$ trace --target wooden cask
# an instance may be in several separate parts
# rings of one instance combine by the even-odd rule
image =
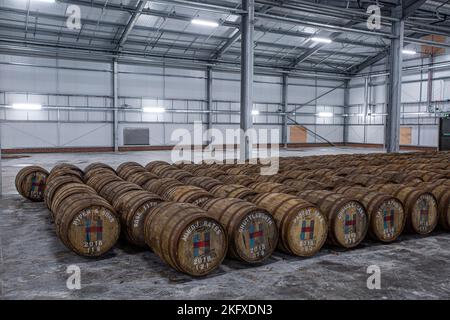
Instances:
[[[316,206],[310,203],[291,195],[276,193],[264,193],[256,196],[253,201],[257,206],[263,208],[272,214],[276,222],[279,232],[279,241],[278,248],[284,252],[303,257],[312,256],[321,249],[327,238],[328,228],[327,219]]]
[[[153,161],[148,163],[145,167],[146,170],[150,172],[153,172],[153,169],[161,165],[169,165],[171,164],[165,161],[161,161],[159,160],[157,161]]]
[[[203,169],[196,170],[195,173],[196,176],[206,176],[218,179],[223,176],[225,176],[228,174],[224,171],[216,169],[202,168]]]
[[[368,217],[364,206],[357,200],[353,198],[349,198],[341,194],[328,191],[306,191],[298,194],[298,197],[318,206],[321,211],[328,217],[329,229],[328,239],[330,243],[345,248],[352,248],[357,246],[366,236],[368,229]]]
[[[175,179],[171,178],[161,178],[159,179],[154,179],[147,182],[142,188],[147,191],[162,196],[166,190],[174,186],[182,186],[183,184],[179,181]]]
[[[141,190],[143,189],[139,186],[135,184],[124,181],[117,181],[109,184],[103,188],[102,189],[99,193],[100,195],[116,208],[117,207],[117,203],[119,200],[120,195],[129,191],[137,190]]]
[[[146,169],[150,172],[159,176],[166,171],[174,170],[178,170],[177,167],[169,164],[160,163],[160,161],[154,161],[156,162],[149,163],[146,167]]]
[[[368,234],[372,239],[384,242],[391,242],[396,240],[404,230],[406,219],[406,215],[401,201],[391,195],[356,187],[343,187],[335,191],[341,193],[351,198],[355,198],[363,204],[368,214],[369,222],[369,227]]]
[[[146,242],[155,253],[164,261],[174,269],[192,276],[201,276],[209,274],[221,264],[227,252],[228,242],[225,231],[219,222],[208,216],[204,210],[192,204],[184,203],[165,202],[154,208],[150,211],[145,220],[144,236]]]
[[[85,172],[83,177],[83,181],[86,183],[91,177],[99,175],[116,175],[116,171],[111,168],[101,167],[95,167],[86,171]]]
[[[233,175],[248,175],[255,174],[260,171],[258,167],[250,166],[235,166],[224,171],[228,174]]]
[[[55,191],[53,196],[52,201],[49,205],[49,210],[50,208],[52,215],[53,220],[59,211],[65,208],[60,208],[60,204],[68,197],[79,194],[84,194],[97,195],[95,190],[89,186],[82,183],[76,182],[70,182],[72,183],[67,183],[63,185]]]
[[[136,246],[142,247],[146,246],[144,234],[145,219],[151,209],[157,206],[164,201],[160,196],[141,190],[133,190],[120,195],[117,204],[118,209],[116,209],[120,217],[122,228],[121,228],[123,236],[128,242]]]
[[[158,176],[147,171],[143,171],[145,172],[136,172],[131,174],[127,176],[127,181],[131,183],[134,183],[140,186],[143,186],[148,182],[152,180],[155,180],[160,179]]]
[[[328,185],[314,180],[296,180],[290,179],[292,180],[285,180],[283,184],[294,188],[299,191],[314,190],[332,190],[333,186]]]
[[[107,173],[108,174],[95,175],[90,177],[88,181],[86,181],[86,184],[90,186],[96,190],[99,194],[104,187],[113,182],[115,182],[124,181],[116,175],[111,174]]]
[[[92,163],[85,167],[84,171],[83,169],[84,175],[86,178],[86,174],[95,169],[104,169],[107,171],[111,171],[112,173],[116,173],[114,169],[110,166],[104,163],[98,162],[94,162],[96,163]],[[87,177],[86,181],[88,179]]]
[[[212,188],[210,192],[216,197],[221,198],[237,198],[251,202],[251,200],[254,196],[258,194],[257,192],[252,189],[240,185],[230,184],[228,185],[217,186],[213,188]]]
[[[69,183],[82,183],[82,182],[78,177],[74,176],[60,176],[53,179],[49,182],[46,185],[44,192],[44,201],[46,205],[49,210],[51,209],[51,205],[53,201],[54,196],[58,189],[65,185]]]
[[[270,175],[258,175],[260,174],[252,176],[252,177],[255,181],[256,182],[266,182],[281,183],[283,184],[288,181],[295,181],[294,179],[280,174]]]
[[[437,202],[434,196],[430,192],[416,188],[397,184],[389,184],[385,185],[375,185],[370,187],[370,189],[386,193],[398,198],[402,202],[405,209],[407,218],[406,225],[408,231],[424,235],[431,233],[435,228],[438,222],[438,213]]]
[[[186,184],[194,186],[205,189],[206,191],[210,191],[213,187],[224,185],[224,183],[220,180],[209,177],[207,177],[195,176],[188,179],[186,179]]]
[[[249,188],[254,190],[259,193],[283,193],[292,195],[296,195],[298,192],[298,190],[292,187],[278,183],[268,182],[256,182],[248,186]]]
[[[29,166],[20,170],[15,179],[15,183],[16,189],[20,195],[34,202],[40,202],[44,201],[44,194],[49,175],[48,171],[41,167],[37,166]]]
[[[220,180],[225,184],[234,184],[241,185],[247,187],[251,184],[256,182],[256,181],[253,177],[246,175],[224,175],[219,177]]]
[[[160,176],[162,178],[172,178],[178,180],[183,183],[185,183],[187,179],[194,177],[194,175],[188,171],[176,169],[177,170],[170,170],[162,172]]]
[[[116,171],[118,176],[122,178],[124,180],[128,180],[128,177],[134,174],[148,172],[143,166],[137,164],[131,163],[126,163],[121,165],[120,165]]]
[[[83,180],[84,174],[83,170],[82,170],[78,167],[74,165],[66,163],[62,163],[57,165],[53,167],[48,176],[47,181],[49,181],[54,178],[58,176],[67,175],[71,175],[76,176]]]
[[[251,203],[246,201],[234,198],[218,198],[211,199],[202,204],[202,208],[207,211],[208,215],[220,222],[227,233],[228,237],[228,255],[233,258],[249,263],[259,263],[271,256],[277,245],[278,239],[278,232],[276,224],[271,214]]]
[[[203,203],[215,197],[205,190],[199,187],[184,185],[180,186],[174,186],[165,190],[161,195],[165,199],[169,201],[176,202],[190,203],[201,207]]]
[[[120,231],[120,223],[113,208],[103,199],[97,195],[77,194],[64,199],[59,206],[60,210],[56,213],[55,219],[56,231],[58,236],[66,247],[83,256],[101,256],[112,248],[116,243],[119,237]]]

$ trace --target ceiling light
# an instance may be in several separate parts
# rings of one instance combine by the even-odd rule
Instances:
[[[313,37],[312,36],[311,41],[322,43],[328,43],[326,44],[332,43],[332,40],[327,38]]]
[[[141,110],[143,110],[143,112],[148,113],[165,113],[165,108],[161,107],[145,107]]]
[[[417,54],[417,52],[413,50],[404,49],[403,48],[402,53],[408,55],[413,55]]]
[[[257,110],[252,110],[252,115],[255,116],[259,115],[261,113]]]
[[[33,104],[21,103],[17,103],[12,105],[12,108],[18,110],[40,110],[42,109],[42,105],[38,104]]]
[[[210,27],[218,27],[219,25],[220,24],[214,21],[205,20],[199,19],[194,19],[190,21],[192,22],[190,23],[197,25],[205,26]]]
[[[324,118],[328,118],[333,117],[333,113],[329,112],[320,112],[316,115],[319,117]]]

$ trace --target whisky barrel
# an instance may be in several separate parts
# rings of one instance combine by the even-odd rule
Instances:
[[[67,184],[72,183],[82,183],[82,182],[78,177],[74,176],[60,176],[53,179],[49,182],[46,185],[44,192],[44,201],[46,205],[49,210],[51,209],[51,205],[53,201],[54,196],[58,189]]]
[[[86,183],[91,177],[99,175],[116,175],[116,171],[111,168],[101,167],[95,167],[86,171],[85,172],[83,177],[83,181]]]
[[[136,172],[127,176],[127,181],[131,183],[134,183],[140,186],[141,186],[145,185],[148,181],[159,179],[159,177],[158,176],[147,171],[143,171],[145,172]]]
[[[450,230],[450,191],[449,184],[445,183],[449,180],[438,180],[432,183],[428,182],[428,183],[424,182],[415,186],[415,187],[431,192],[437,201],[438,206],[439,220],[439,226],[445,230]]]
[[[72,164],[66,163],[62,163],[54,166],[50,172],[50,174],[51,174],[57,171],[64,170],[72,170],[78,172],[80,175],[82,177],[84,173],[78,166]]]
[[[165,190],[174,186],[179,186],[183,185],[181,182],[175,179],[171,178],[163,178],[161,179],[156,179],[148,181],[145,185],[142,186],[143,189],[149,192],[160,195],[161,196],[164,194]]]
[[[196,176],[206,176],[218,179],[223,176],[225,176],[228,174],[224,171],[215,169],[203,168],[202,169],[196,170],[195,173]]]
[[[412,171],[408,171],[408,175],[413,176],[419,178],[425,182],[432,182],[445,178],[445,176],[439,173],[434,172],[430,171],[422,170],[414,170]]]
[[[121,194],[125,193],[129,191],[137,190],[141,190],[143,189],[139,186],[135,184],[124,181],[116,181],[118,182],[113,182],[109,184],[103,188],[102,189],[99,194],[111,204],[116,210],[118,207],[118,202]]]
[[[201,207],[207,211],[208,215],[220,222],[227,233],[228,237],[228,255],[233,258],[249,263],[259,263],[271,256],[277,245],[278,239],[278,232],[276,224],[271,214],[265,210],[256,206],[252,203],[240,199],[230,198],[217,198],[206,201]]]
[[[194,205],[185,203],[179,203],[167,202],[161,204],[150,211],[145,220],[144,234],[146,242],[161,259],[176,270],[194,276],[202,276],[210,273],[222,263],[227,251],[227,237],[225,231],[219,222],[208,216],[204,210]]]
[[[303,200],[291,195],[275,193],[264,193],[256,196],[253,201],[257,206],[265,209],[272,214],[277,224],[280,236],[278,246],[280,250],[298,256],[312,256],[320,250],[327,238],[328,226],[326,218],[317,207]]]
[[[306,191],[298,194],[298,197],[318,206],[323,213],[328,217],[329,229],[329,234],[328,239],[330,243],[345,248],[352,248],[357,246],[366,236],[368,229],[368,217],[365,208],[358,200],[344,196],[344,195],[328,191]]]
[[[87,182],[85,183],[95,189],[100,195],[101,190],[107,185],[113,182],[123,181],[122,179],[115,175],[108,173],[104,175],[99,175],[91,176]]]
[[[160,177],[163,178],[172,178],[178,180],[183,183],[185,183],[188,178],[190,178],[194,177],[194,175],[188,171],[176,169],[177,170],[169,170],[161,173]]]
[[[75,194],[64,199],[59,206],[60,210],[56,213],[55,222],[57,234],[65,246],[82,256],[101,256],[112,248],[117,241],[120,233],[120,223],[113,208],[103,199],[97,195],[83,194]]]
[[[122,169],[117,171],[117,175],[123,179],[124,180],[128,180],[128,177],[132,175],[138,173],[142,173],[140,174],[147,172],[144,167],[140,166],[132,165],[128,165],[130,166],[125,166],[121,168]]]
[[[391,242],[396,240],[404,230],[406,219],[406,215],[402,203],[396,198],[390,195],[378,192],[368,190],[364,188],[352,187],[343,187],[335,191],[341,193],[349,197],[353,197],[363,204],[368,214],[369,222],[369,227],[368,234],[372,239],[384,242]]]
[[[146,166],[146,169],[150,172],[159,176],[166,171],[173,170],[178,170],[177,167],[169,164],[165,164],[158,162],[160,161],[155,161],[155,163],[151,163]]]
[[[265,182],[256,182],[248,186],[249,188],[254,190],[259,193],[282,193],[286,194],[295,195],[298,193],[298,190],[292,187],[287,186],[279,183]]]
[[[225,184],[221,181],[213,178],[208,177],[204,176],[206,177],[195,176],[188,179],[186,179],[186,184],[194,186],[205,189],[206,191],[210,191],[214,187],[223,185]]]
[[[251,184],[255,182],[256,182],[254,178],[250,176],[244,175],[224,175],[219,177],[219,179],[225,184],[236,184],[241,185],[247,187]]]
[[[251,200],[254,196],[258,194],[257,192],[249,188],[239,185],[232,184],[228,185],[220,185],[213,188],[209,191],[216,197],[221,198],[237,198],[251,202]]]
[[[44,192],[46,187],[47,179],[49,175],[48,171],[38,166],[30,166],[24,168],[20,170],[15,179],[15,184],[16,188],[20,195],[34,202],[40,202],[44,201]]]
[[[154,168],[155,168],[161,165],[171,165],[167,162],[165,161],[161,161],[160,160],[156,161],[153,161],[148,163],[145,167],[146,170],[150,172],[152,172]]]
[[[332,190],[333,186],[328,185],[314,180],[286,180],[283,184],[294,188],[299,191],[314,190]]]
[[[249,175],[254,174],[259,171],[259,168],[258,167],[250,166],[242,166],[238,165],[240,166],[233,167],[226,170],[224,171],[228,174],[235,175]]]
[[[92,163],[85,167],[84,172],[84,176],[92,170],[97,169],[103,169],[114,172],[115,174],[115,170],[110,166],[104,163],[98,162],[94,162],[96,163]]]
[[[72,182],[63,185],[55,191],[52,202],[49,205],[52,215],[53,220],[57,213],[61,210],[60,205],[64,199],[73,195],[78,194],[84,194],[97,195],[95,190],[89,186],[82,183],[76,182]]]
[[[168,201],[177,202],[190,203],[195,205],[200,206],[208,200],[213,198],[214,196],[205,190],[199,187],[184,185],[179,186],[175,186],[168,188],[162,193],[162,197],[168,200]]]
[[[273,175],[254,175],[252,178],[257,182],[266,182],[281,183],[283,184],[288,181],[295,181],[295,180],[289,177],[280,174],[277,174]]]
[[[50,172],[47,178],[47,182],[48,182],[55,178],[59,176],[73,176],[77,177],[81,180],[83,181],[83,178],[84,174],[82,170],[77,167],[71,165],[65,164],[63,165],[59,165],[54,167]]]
[[[150,210],[165,201],[160,196],[143,190],[133,190],[120,195],[117,206],[120,210],[115,210],[119,212],[122,229],[121,227],[123,236],[128,242],[136,246],[142,247],[146,246],[144,234],[144,225],[145,219]]]
[[[142,165],[136,162],[130,161],[122,163],[116,168],[116,174],[120,176],[124,174],[124,171],[128,171],[126,170],[130,168],[136,167],[140,168],[146,171],[147,171]]]
[[[424,235],[431,233],[435,228],[438,222],[437,202],[434,196],[429,192],[417,188],[396,184],[389,184],[385,185],[375,185],[370,187],[370,189],[386,193],[398,198],[402,202],[405,209],[407,218],[406,225],[408,231]]]
[[[344,178],[354,183],[356,183],[361,185],[365,187],[377,184],[382,184],[387,183],[390,181],[388,179],[374,175],[368,174],[357,174],[353,175],[348,175]]]
[[[448,185],[442,184],[435,184],[431,189],[430,187],[430,191],[436,199],[438,204],[439,220],[439,226],[446,230],[450,230],[450,189]]]

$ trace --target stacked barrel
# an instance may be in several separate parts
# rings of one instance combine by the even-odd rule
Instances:
[[[345,249],[356,248],[366,237],[385,243],[393,242],[404,232],[428,236],[436,227],[450,231],[450,154],[433,152],[408,154],[362,154],[280,158],[278,172],[273,175],[261,175],[264,161],[250,161],[240,164],[236,161],[221,163],[184,163],[172,164],[162,161],[153,161],[144,166],[134,162],[123,163],[115,169],[103,163],[93,163],[83,170],[71,164],[59,164],[49,172],[42,168],[33,166],[22,169],[16,177],[16,188],[21,195],[32,201],[44,201],[55,222],[57,235],[68,248],[83,256],[99,256],[111,249],[119,238],[137,247],[149,248],[171,267],[179,271],[195,276],[207,275],[221,264],[225,256],[250,264],[261,263],[270,257],[276,249],[288,254],[307,258],[319,252],[325,243]]]

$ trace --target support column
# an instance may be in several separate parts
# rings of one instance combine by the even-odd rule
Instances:
[[[212,121],[213,116],[212,112],[213,100],[213,91],[212,93],[213,77],[212,69],[211,67],[207,67],[207,104],[208,118],[207,127],[208,133],[207,144],[210,144],[212,139],[211,137]]]
[[[402,80],[402,67],[403,61],[402,52],[404,44],[404,19],[392,22],[392,32],[394,37],[391,41],[390,58],[390,68],[389,91],[387,110],[386,127],[386,137],[385,141],[386,145],[386,149],[388,153],[394,153],[399,152],[400,121]],[[395,9],[401,12],[401,5]]]
[[[114,152],[118,152],[119,150],[119,143],[118,130],[119,132],[118,123],[118,103],[119,105],[118,96],[118,76],[117,63],[117,59],[113,59],[113,104],[114,109],[113,122],[114,120],[113,129],[113,140]]]
[[[254,17],[255,5],[254,0],[242,0],[242,8],[247,12],[242,15],[241,30],[242,35],[241,46],[241,108],[240,112],[241,116],[240,121],[240,127],[244,133],[252,127],[253,89],[254,67]],[[241,136],[240,149],[240,156],[241,160],[248,160],[251,156],[251,147],[248,135]]]
[[[3,178],[2,163],[2,128],[3,121],[1,118],[0,120],[0,199],[3,195],[3,191],[2,178]],[[6,100],[5,101],[6,103]]]
[[[287,149],[288,137],[288,127],[287,123],[288,117],[287,118],[288,106],[288,96],[289,78],[287,73],[283,74],[282,87],[282,110],[283,114],[282,129],[282,143],[285,149],[286,147]]]
[[[348,116],[349,112],[350,98],[350,81],[346,79],[344,90],[344,113],[348,115],[344,118],[344,119],[343,142],[345,146],[349,141],[349,121],[350,117]]]

